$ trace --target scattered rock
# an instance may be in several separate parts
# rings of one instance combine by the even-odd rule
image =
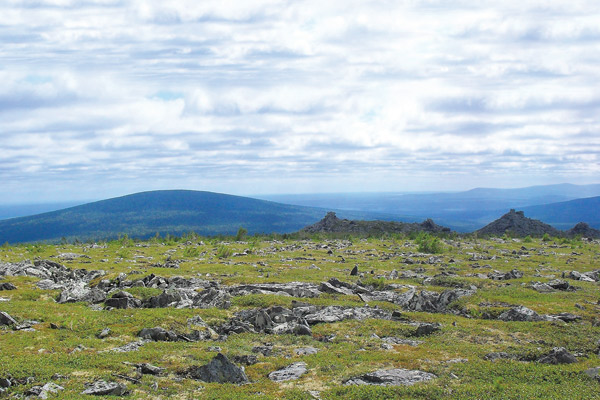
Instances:
[[[523,277],[523,272],[520,271],[516,269],[514,269],[510,271],[505,273],[499,272],[492,273],[488,275],[489,278],[495,280],[503,280],[518,279]]]
[[[415,347],[424,342],[420,341],[401,338],[393,337],[385,337],[381,339],[383,341],[390,344],[403,345],[407,345]]]
[[[111,332],[110,328],[104,328],[104,329],[96,334],[96,337],[99,339],[103,339],[109,336]]]
[[[233,361],[236,363],[245,365],[249,366],[258,363],[258,358],[254,355],[237,355],[232,357]]]
[[[102,396],[109,395],[122,396],[127,393],[127,387],[121,383],[113,382],[107,382],[103,380],[99,380],[92,383],[86,385],[86,389],[80,394]]]
[[[319,350],[313,347],[302,347],[304,348],[300,348],[294,349],[294,353],[297,355],[303,356],[304,355],[308,355],[317,354]]]
[[[537,362],[541,363],[550,364],[564,364],[573,363],[577,362],[577,359],[563,347],[555,347],[547,354],[537,359]]]
[[[138,337],[154,341],[178,341],[178,335],[171,331],[166,330],[160,327],[155,327],[153,328],[144,328],[138,333]]]
[[[296,362],[278,370],[270,373],[268,376],[271,381],[279,382],[299,379],[301,376],[307,372],[307,364],[303,362]]]
[[[507,360],[516,360],[517,356],[504,352],[494,352],[486,354],[483,358],[486,360],[490,361],[494,361],[502,359]]]
[[[600,367],[596,367],[594,368],[590,368],[585,370],[584,373],[591,378],[596,379],[599,383],[600,381]]]
[[[89,302],[87,303],[100,303],[106,300],[106,293],[98,289],[94,289],[87,287],[85,282],[78,282],[71,285],[62,291],[57,299],[57,303]]]
[[[155,376],[161,375],[167,370],[164,368],[159,367],[146,363],[142,363],[136,365],[139,370],[142,374],[157,375]]]
[[[5,291],[11,290],[15,290],[17,289],[16,286],[9,282],[2,282],[4,283],[0,283],[0,291],[2,291],[7,290]]]
[[[399,369],[394,369],[380,370],[349,379],[343,384],[348,385],[370,385],[389,386],[414,385],[415,383],[427,381],[437,378],[436,375],[418,370],[410,370],[398,368]]]
[[[60,391],[64,390],[64,388],[52,382],[49,382],[42,386],[34,386],[27,390],[25,393],[26,396],[36,396],[41,399],[48,399],[49,394],[56,394]]]
[[[248,379],[243,369],[233,364],[221,353],[219,353],[207,364],[203,366],[192,366],[184,372],[184,375],[190,378],[200,380],[206,382],[229,383],[235,383],[239,384],[248,382]]]
[[[526,307],[522,306],[518,306],[510,309],[504,312],[499,315],[498,319],[504,321],[526,321],[530,322],[547,320],[538,314],[534,311]]]
[[[437,323],[419,323],[415,332],[414,331],[414,336],[424,336],[429,335],[437,331],[441,330],[441,324]]]

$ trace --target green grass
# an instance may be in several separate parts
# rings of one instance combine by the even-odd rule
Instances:
[[[90,248],[84,244],[0,246],[0,262],[55,258],[61,253],[71,252],[90,256],[62,262],[70,268],[104,269],[108,274],[100,279],[114,279],[124,271],[132,281],[148,275],[198,277],[229,284],[301,281],[319,283],[334,277],[346,282],[369,284],[379,290],[392,283],[416,286],[417,290],[443,291],[451,287],[478,287],[477,293],[453,303],[454,310],[466,310],[468,316],[407,312],[388,302],[374,302],[369,305],[400,312],[413,321],[441,323],[442,331],[416,339],[424,341],[420,346],[394,345],[392,350],[382,349],[379,337],[390,336],[413,339],[414,327],[403,322],[378,320],[348,321],[313,326],[313,336],[246,334],[232,335],[225,341],[149,343],[132,353],[106,351],[133,341],[141,328],[158,326],[188,333],[187,320],[196,314],[213,327],[223,323],[238,310],[277,305],[291,308],[293,299],[316,305],[364,306],[359,296],[327,295],[303,300],[274,294],[233,297],[231,309],[149,309],[94,311],[85,304],[57,304],[54,300],[60,291],[44,291],[35,287],[36,277],[7,277],[3,280],[17,285],[17,290],[0,292],[9,302],[0,302],[0,308],[20,321],[37,320],[36,332],[22,332],[0,327],[0,376],[10,374],[18,378],[33,376],[38,384],[47,383],[56,372],[69,378],[54,380],[66,390],[53,398],[80,399],[84,384],[99,378],[114,380],[112,374],[133,375],[134,369],[123,362],[137,363],[148,362],[168,369],[169,375],[158,377],[144,376],[139,385],[128,383],[131,399],[159,398],[254,399],[309,399],[309,390],[319,391],[322,399],[599,399],[600,385],[583,374],[584,369],[600,365],[596,341],[600,336],[598,283],[570,281],[579,291],[539,293],[528,287],[532,281],[546,282],[569,270],[588,271],[600,268],[600,245],[578,241],[560,243],[536,238],[524,241],[475,240],[463,238],[442,239],[441,262],[429,264],[430,255],[412,255],[420,250],[415,240],[399,237],[340,240],[323,237],[301,240],[248,237],[246,243],[191,236],[184,241],[178,238],[160,238],[138,243],[126,238],[106,243],[106,248]],[[212,384],[176,378],[177,371],[207,362],[216,354],[207,348],[218,345],[226,355],[249,354],[254,346],[272,343],[275,352],[269,357],[259,356],[259,363],[245,368],[252,383],[243,386]],[[361,387],[343,386],[345,379],[381,368],[419,369],[436,374],[437,380],[409,387]],[[524,305],[541,314],[573,313],[582,316],[582,321],[570,324],[546,322],[506,322],[490,319],[508,308],[504,303]],[[559,345],[582,355],[574,365],[548,365],[519,361],[487,361],[482,358],[489,352],[502,351],[533,359]],[[300,359],[307,363],[309,372],[298,380],[277,385],[266,377],[271,372]],[[525,272],[522,279],[495,282],[470,275],[515,269]],[[438,275],[425,286],[422,279],[385,279],[393,269],[401,272],[420,268],[428,276]],[[141,300],[161,293],[161,289],[137,287],[126,290]],[[178,270],[151,266],[168,258],[183,259]],[[298,357],[292,350],[309,345],[321,350],[315,355]],[[97,339],[95,334],[107,326],[113,332],[104,340]],[[11,393],[22,394],[32,384],[11,388]],[[363,276],[349,276],[355,264]],[[472,260],[473,253],[487,257],[483,260]],[[529,255],[518,256],[524,245]],[[469,360],[461,363],[447,362],[459,358]],[[232,256],[249,249],[248,255]],[[336,335],[330,342],[319,340]],[[415,264],[404,263],[410,257]],[[440,275],[449,271],[457,275]]]

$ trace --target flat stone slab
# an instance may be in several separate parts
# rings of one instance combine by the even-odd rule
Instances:
[[[398,368],[396,369],[379,370],[352,378],[345,382],[345,385],[367,385],[390,386],[413,385],[419,382],[425,382],[437,378],[437,376],[433,374],[418,370],[410,370]]]
[[[307,364],[303,362],[296,362],[276,371],[272,372],[268,375],[269,379],[276,382],[280,382],[299,379],[301,376],[307,372]]]

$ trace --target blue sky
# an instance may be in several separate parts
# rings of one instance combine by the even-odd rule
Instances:
[[[443,1],[439,0],[371,1],[335,0],[245,1],[5,0],[0,3],[0,172],[4,202],[32,202],[106,198],[145,190],[179,188],[242,194],[381,191],[459,190],[477,187],[513,187],[564,182],[591,183],[600,182],[600,8],[597,1]]]

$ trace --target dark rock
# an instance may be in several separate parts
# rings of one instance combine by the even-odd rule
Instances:
[[[172,289],[170,290],[166,290],[159,295],[151,297],[144,303],[145,307],[152,308],[163,308],[171,306],[175,306],[184,299],[178,291]]]
[[[541,363],[550,364],[564,364],[573,363],[577,362],[577,359],[563,347],[555,347],[547,354],[539,358],[538,358],[537,362]]]
[[[561,290],[567,290],[571,287],[569,283],[567,281],[559,279],[555,279],[548,282],[549,283],[546,284],[554,289]]]
[[[424,336],[429,335],[437,331],[441,330],[441,324],[437,323],[420,323],[414,333],[414,336]]]
[[[0,326],[7,326],[16,325],[17,323],[18,322],[7,313],[2,311],[0,311]]]
[[[113,382],[107,382],[103,380],[99,380],[87,385],[86,384],[86,388],[81,394],[101,396],[109,395],[122,396],[127,393],[127,387],[121,383]]]
[[[8,388],[12,386],[12,382],[7,378],[0,378],[0,388]]]
[[[356,266],[351,270],[350,274],[351,276],[355,276],[358,275],[358,266]]]
[[[370,385],[389,386],[414,385],[415,383],[427,381],[437,378],[437,376],[433,374],[417,370],[397,369],[389,369],[387,370],[380,370],[349,379],[343,384],[348,385]]]
[[[144,328],[138,333],[138,337],[155,341],[178,341],[178,335],[172,331],[168,331],[163,328],[159,327],[152,328]]]
[[[16,286],[9,282],[2,282],[4,283],[0,283],[0,291],[7,290],[15,290],[17,289]]]
[[[105,306],[120,309],[139,308],[142,304],[141,300],[138,299],[129,293],[124,291],[116,292],[111,298],[105,300]]]
[[[268,376],[271,381],[279,382],[299,379],[301,376],[307,372],[307,364],[303,362],[296,362],[278,370],[270,373]]]
[[[190,378],[200,380],[206,382],[229,383],[245,383],[249,381],[243,369],[230,362],[223,354],[219,353],[207,364],[203,366],[193,366],[186,370],[185,375]]]

